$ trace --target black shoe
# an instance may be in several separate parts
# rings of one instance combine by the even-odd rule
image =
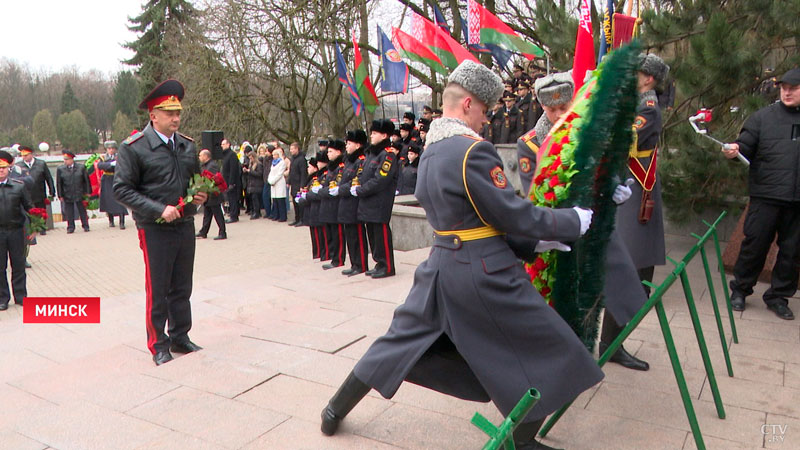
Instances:
[[[351,268],[343,270],[341,273],[348,276],[354,274],[355,271],[356,273],[356,269],[352,267]]]
[[[609,361],[622,365],[624,367],[634,370],[645,371],[649,371],[649,365],[648,363],[633,356],[626,351],[623,346],[620,346],[614,355],[610,359]],[[601,342],[599,345],[599,350],[601,355],[605,352],[608,347],[608,344]]]
[[[328,436],[332,436],[337,430],[339,425],[344,418],[372,388],[362,382],[351,372],[323,410],[321,414],[321,429],[322,433]]]
[[[153,354],[153,360],[157,366],[159,366],[163,364],[173,360],[174,359],[172,355],[169,351],[165,351],[161,352],[157,352],[154,356]]]
[[[18,305],[23,306],[23,300],[16,300],[15,298],[15,303]]]
[[[114,228],[115,226],[114,222],[110,222],[109,225],[109,227]]]
[[[366,276],[370,276],[370,277],[375,273],[376,269],[374,267],[373,269],[367,270],[365,273]]]
[[[253,220],[261,218],[260,214],[259,216],[257,216],[253,215],[255,216],[250,216],[250,220]]]
[[[792,310],[785,304],[781,302],[767,305],[768,309],[772,311],[780,318],[786,320],[794,320],[794,316]]]
[[[745,298],[742,294],[738,293],[732,293],[730,300],[731,306],[734,311],[745,311]]]
[[[41,236],[45,236],[46,234],[46,230],[42,230],[39,234]]]
[[[388,277],[393,276],[396,274],[392,272],[391,273],[385,270],[380,270],[375,272],[370,276],[374,279],[384,278]]]
[[[178,343],[172,343],[170,349],[172,352],[179,353],[189,353],[201,350],[203,348],[188,340],[187,341]]]
[[[123,223],[121,223],[119,227],[120,230],[125,230],[126,228],[125,224]]]
[[[289,222],[288,226],[292,226],[293,227],[298,225],[299,223],[300,222],[294,221],[290,223]]]
[[[0,311],[4,311],[8,309],[8,303],[0,303]]]
[[[32,268],[32,266],[30,262],[26,261],[25,264],[25,268]]]
[[[207,237],[207,235],[202,233],[197,233],[195,237],[201,239],[206,239]]]
[[[67,234],[71,234],[74,233],[74,229],[68,229],[67,232]]]
[[[343,266],[343,264],[339,264],[329,263],[324,265],[321,267],[325,270],[328,270],[334,268]]]
[[[227,238],[226,234],[222,234],[213,238],[213,240],[223,240],[227,239]]]
[[[84,233],[85,232],[89,232],[90,230],[88,227],[87,228],[83,228]]]
[[[237,217],[236,219],[226,219],[225,222],[227,224],[235,223],[239,221]]]

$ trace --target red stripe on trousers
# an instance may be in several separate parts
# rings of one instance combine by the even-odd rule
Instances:
[[[385,256],[387,267],[387,272],[392,274],[393,270],[391,259],[392,259],[390,252],[388,239],[387,224],[383,224],[384,245],[385,247]]]
[[[321,228],[323,232],[323,236],[325,238],[323,239],[325,251],[325,258],[323,259],[327,260],[330,259],[329,251],[328,247],[327,228],[324,224]]]
[[[338,253],[337,263],[344,264],[343,255],[344,250],[346,245],[344,240],[343,233],[343,224],[337,224],[338,238],[339,243],[338,248]]]
[[[320,250],[319,243],[318,230],[314,227],[310,227],[311,231],[312,238],[314,239],[314,243],[316,244],[316,248],[317,250],[315,255],[312,256],[315,258],[319,258],[320,256],[321,251]]]
[[[361,262],[362,266],[359,268],[366,271],[367,262],[363,240],[363,224],[358,223],[357,226],[359,245],[359,252],[361,256]]]
[[[150,271],[149,256],[146,243],[145,229],[138,229],[138,235],[140,242],[140,247],[144,253],[145,275],[146,301],[146,318],[147,342],[147,346],[153,355],[156,353],[154,345],[157,340],[156,330],[152,322],[152,304],[153,300],[152,296],[151,273]]]

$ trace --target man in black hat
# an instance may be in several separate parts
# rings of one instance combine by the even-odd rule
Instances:
[[[125,217],[128,213],[127,209],[114,199],[113,188],[113,183],[116,166],[116,153],[118,149],[118,145],[116,141],[110,140],[103,143],[107,153],[101,157],[101,161],[97,163],[97,168],[102,171],[99,206],[100,211],[106,213],[108,217],[110,227],[115,227],[114,216],[119,216],[119,229],[125,230]]]
[[[0,280],[0,311],[7,310],[11,296],[6,275],[7,264],[10,260],[12,270],[11,281],[15,302],[21,306],[27,294],[26,287],[25,256],[25,233],[24,226],[26,218],[24,212],[34,208],[28,191],[23,182],[17,179],[10,179],[9,175],[13,168],[14,157],[6,151],[0,151],[0,268],[3,274]]]
[[[405,123],[401,123],[400,126],[401,145],[401,149],[398,156],[400,161],[405,161],[407,152],[409,147],[413,145],[419,145],[419,138],[413,134],[415,130],[413,125]]]
[[[327,155],[329,160],[327,173],[319,186],[311,188],[313,192],[319,194],[320,200],[319,220],[325,224],[329,255],[331,259],[330,263],[321,266],[326,270],[342,266],[345,262],[346,252],[346,244],[343,224],[338,220],[339,199],[338,195],[339,187],[345,165],[344,160],[345,142],[336,138],[329,144]]]
[[[57,168],[57,190],[59,194],[62,208],[67,222],[67,233],[73,233],[75,229],[75,209],[77,209],[84,232],[90,232],[87,212],[83,201],[85,196],[91,195],[91,186],[86,169],[83,164],[74,162],[75,154],[68,150],[63,151],[64,164]]]
[[[763,108],[751,115],[745,123],[735,143],[729,144],[723,151],[726,157],[733,158],[740,152],[750,160],[749,175],[750,204],[744,224],[744,238],[734,269],[734,280],[730,281],[731,295],[731,304],[734,310],[741,311],[745,310],[745,298],[750,295],[762,269],[771,244],[777,235],[778,255],[772,271],[771,286],[762,296],[769,309],[782,319],[793,320],[794,316],[788,305],[788,298],[795,294],[798,284],[798,270],[800,258],[800,172],[798,161],[800,134],[800,67],[788,71],[778,81],[780,88],[780,101]]]
[[[327,150],[330,141],[325,141],[325,150],[320,150],[316,155],[315,161],[317,168],[316,174],[312,176],[309,183],[309,187],[304,197],[307,203],[307,213],[309,216],[309,225],[311,229],[312,239],[316,241],[318,251],[316,256],[322,262],[331,260],[331,253],[328,246],[328,231],[325,223],[322,222],[320,217],[321,199],[319,192],[327,175],[329,168],[329,160]]]
[[[46,209],[46,200],[57,196],[53,179],[50,171],[45,161],[34,156],[33,149],[27,146],[20,146],[19,150],[22,160],[16,164],[21,170],[21,174],[30,176],[32,180],[31,188],[29,192],[34,206],[38,208]],[[46,235],[45,230],[39,234]]]
[[[338,195],[340,196],[338,218],[340,223],[344,224],[345,234],[351,267],[342,271],[344,275],[351,276],[366,272],[368,268],[368,244],[365,224],[358,220],[358,197],[352,196],[350,192],[351,187],[360,185],[360,177],[366,158],[364,151],[364,146],[368,140],[366,134],[362,129],[347,131],[346,138],[346,154],[344,160],[345,164],[338,190]]]
[[[411,111],[406,111],[403,115],[403,123],[406,123],[412,125],[412,127],[414,126],[416,118],[415,114]]]
[[[235,223],[239,220],[241,187],[242,171],[241,164],[235,152],[231,149],[231,145],[229,139],[223,139],[221,143],[221,147],[223,151],[223,166],[222,171],[223,177],[229,189],[225,192],[225,198],[228,203],[228,210],[229,218],[225,223]]]
[[[519,110],[515,105],[517,98],[512,92],[504,91],[501,98],[503,104],[502,108],[493,115],[490,126],[492,129],[492,143],[497,144],[503,144],[516,143],[517,138],[522,134],[520,131],[520,114]]]
[[[519,88],[520,82],[526,82],[530,85],[532,81],[531,77],[526,73],[524,71],[523,67],[519,64],[515,64],[513,67],[513,79],[512,79],[514,91],[515,93]]]
[[[359,181],[359,186],[351,186],[351,195],[359,197],[357,220],[366,223],[368,237],[373,258],[376,263],[374,268],[365,273],[373,278],[382,278],[392,276],[396,273],[390,224],[399,170],[397,156],[392,150],[389,138],[394,130],[394,123],[387,119],[373,120],[370,132],[370,145],[366,151],[367,155]]]
[[[422,147],[417,145],[411,145],[406,149],[407,153],[407,160],[403,162],[400,172],[397,190],[398,195],[413,195],[416,187],[418,164],[419,166],[419,157],[422,152]]]
[[[422,119],[424,119],[428,120],[428,124],[432,119],[433,113],[433,109],[428,105],[424,105],[423,107],[421,120]]]
[[[147,345],[157,366],[173,360],[172,353],[188,353],[202,349],[189,339],[188,333],[192,326],[190,301],[195,251],[194,217],[198,207],[208,199],[207,193],[197,192],[189,203],[184,204],[190,179],[201,171],[194,140],[177,132],[180,124],[184,88],[177,80],[167,80],[155,87],[140,104],[139,109],[148,109],[150,121],[145,129],[127,138],[119,149],[114,185],[114,192],[117,200],[131,209],[138,231],[138,235],[145,262]],[[168,322],[168,335],[164,332]]]
[[[517,88],[518,101],[516,105],[520,112],[519,125],[519,130],[520,134],[524,134],[535,126],[539,118],[543,114],[543,110],[539,102],[531,90],[531,84],[527,80],[523,80],[518,83]]]

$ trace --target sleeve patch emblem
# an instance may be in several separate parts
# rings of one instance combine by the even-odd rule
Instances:
[[[529,158],[525,157],[521,158],[520,158],[519,162],[520,170],[524,173],[529,173],[531,170],[531,162]]]
[[[389,171],[390,171],[392,164],[392,162],[388,160],[385,160],[382,164],[380,171],[381,176],[387,176]]]
[[[508,182],[506,177],[501,167],[498,166],[490,171],[490,175],[495,186],[501,189],[506,188]]]
[[[636,130],[642,129],[641,128],[647,123],[647,121],[643,116],[639,115],[639,117],[638,115],[634,121],[633,126]]]

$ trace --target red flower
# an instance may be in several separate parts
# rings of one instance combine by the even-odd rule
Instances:
[[[545,178],[545,174],[543,170],[541,173],[534,178],[534,184],[538,186],[541,185]]]
[[[544,194],[544,197],[546,201],[554,202],[556,199],[555,193],[553,192],[548,192]]]
[[[84,207],[88,207],[88,202],[87,200],[83,200],[82,203]]]
[[[541,289],[540,293],[542,296],[546,296],[550,294],[551,293],[551,289],[547,286],[546,286]]]
[[[557,174],[556,173],[549,181],[549,186],[552,188],[560,184],[561,182]]]
[[[51,204],[50,203],[50,200],[46,198],[44,200],[44,204],[47,205]]]
[[[560,154],[559,156],[557,156],[553,163],[551,167],[555,168],[555,170],[564,167],[560,158]]]
[[[221,192],[225,192],[228,188],[227,184],[222,175],[220,172],[218,172],[214,174],[213,179],[215,184],[220,191]]]
[[[214,174],[207,170],[205,170],[200,174],[204,177],[209,179],[214,180]]]
[[[550,156],[554,156],[557,155],[561,152],[562,146],[560,143],[554,143],[551,147],[549,154]]]
[[[185,206],[185,203],[183,197],[180,197],[177,205],[177,209],[181,211],[182,211]]]
[[[533,264],[533,268],[538,272],[547,268],[547,264],[541,257],[537,257]]]

